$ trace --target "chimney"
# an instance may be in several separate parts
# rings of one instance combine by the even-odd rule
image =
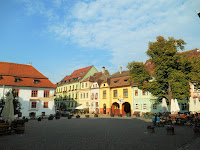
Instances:
[[[122,67],[120,65],[120,75],[122,72]]]
[[[102,74],[106,73],[105,72],[105,67],[102,67]]]
[[[31,63],[26,64],[29,65],[31,65]]]

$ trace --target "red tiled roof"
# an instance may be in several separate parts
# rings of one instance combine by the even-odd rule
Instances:
[[[130,86],[131,84],[128,79],[129,79],[130,76],[120,76],[122,77],[115,78],[111,78],[110,81],[110,87],[114,87],[125,86]]]
[[[80,69],[74,71],[71,75],[67,75],[66,77],[61,80],[61,82],[68,80],[67,84],[68,83],[69,83],[81,80],[92,67],[93,66],[88,66],[90,67],[87,67]],[[73,80],[77,78],[78,78],[78,80]],[[70,82],[68,81],[71,80]]]
[[[35,87],[41,87],[56,88],[56,87],[48,78],[43,75],[32,66],[30,65],[17,64],[13,63],[4,62],[0,62],[0,85],[20,86]],[[21,80],[19,82],[15,82],[15,80],[16,78]],[[40,81],[36,84],[34,82],[36,79]]]
[[[44,79],[49,79],[43,75],[38,71],[31,65],[18,64],[14,63],[2,62],[0,62],[0,75],[8,76],[25,77],[33,78]]]

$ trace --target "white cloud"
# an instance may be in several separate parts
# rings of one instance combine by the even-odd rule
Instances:
[[[166,38],[169,36],[173,36],[176,38],[182,38],[188,43],[187,50],[195,48],[199,46],[198,39],[200,33],[199,29],[200,21],[195,11],[200,5],[200,1],[188,0],[179,1],[169,0],[153,0],[149,1],[143,0],[115,0],[75,1],[72,6],[69,0],[64,1],[58,0],[53,2],[55,3],[50,7],[40,1],[29,1],[25,4],[30,15],[32,14],[38,13],[45,16],[49,20],[49,24],[48,28],[49,32],[53,34],[60,39],[64,40],[66,42],[70,42],[86,47],[106,50],[114,56],[110,62],[117,66],[126,66],[128,62],[133,60],[140,61],[145,61],[147,58],[145,53],[148,48],[148,41],[155,41],[157,35],[162,35]]]

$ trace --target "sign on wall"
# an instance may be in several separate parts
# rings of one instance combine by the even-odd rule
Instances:
[[[117,103],[124,103],[125,102],[123,98],[120,98]]]

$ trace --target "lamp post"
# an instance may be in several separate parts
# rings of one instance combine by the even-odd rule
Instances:
[[[197,9],[196,12],[200,19],[200,10],[198,11]]]

